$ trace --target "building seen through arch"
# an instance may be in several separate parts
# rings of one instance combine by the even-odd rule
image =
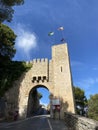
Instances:
[[[28,103],[27,113],[27,117],[35,116],[39,115],[43,115],[51,113],[50,112],[49,113],[50,109],[48,106],[50,105],[49,97],[49,90],[44,86],[38,86],[40,85],[36,86],[32,89],[31,90],[29,94]],[[41,99],[39,98],[44,98],[45,101],[46,99],[46,103],[40,101]],[[44,97],[42,97],[46,94],[48,94]],[[44,93],[42,91],[43,89]],[[47,91],[48,93],[46,93]]]

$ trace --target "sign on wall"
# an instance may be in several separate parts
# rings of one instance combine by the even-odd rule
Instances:
[[[60,99],[52,99],[52,105],[60,105]]]

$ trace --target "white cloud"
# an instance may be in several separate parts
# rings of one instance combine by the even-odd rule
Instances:
[[[94,84],[98,83],[98,78],[90,78],[82,80],[78,82],[75,83],[80,87],[84,87],[82,88],[88,89],[94,85]]]
[[[86,64],[82,63],[84,62],[76,61],[71,61],[71,66],[73,71],[74,70],[80,71],[84,69],[85,68],[87,68]]]
[[[20,53],[20,57],[22,52],[22,55],[25,55],[27,58],[28,61],[30,58],[30,54],[31,50],[36,48],[37,46],[37,37],[35,33],[33,32],[28,31],[28,29],[24,28],[26,27],[20,24],[18,24],[15,29],[15,32],[17,36],[16,40],[16,44],[15,45],[17,50],[16,54],[17,56],[18,54],[17,53]]]
[[[94,67],[93,70],[97,71],[98,69],[98,67]]]
[[[85,94],[87,98],[90,98],[90,95],[97,93],[98,93],[98,86],[97,88],[98,84],[98,78],[87,78],[89,79],[84,79],[79,81],[75,83],[75,86],[77,86],[81,88],[85,91]]]
[[[72,61],[71,64],[71,66],[75,67],[79,66],[83,66],[85,65],[81,62],[77,61]]]

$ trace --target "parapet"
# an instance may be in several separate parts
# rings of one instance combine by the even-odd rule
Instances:
[[[48,62],[48,58],[43,58],[41,59],[33,59],[33,61],[31,62],[35,63]]]
[[[34,59],[33,62],[32,73],[32,77],[36,77],[40,76],[41,77],[45,76],[48,77],[48,75],[49,71],[48,73],[49,67],[48,60],[46,57],[45,59],[43,58],[41,59]]]
[[[26,61],[26,64],[33,63],[33,61]]]

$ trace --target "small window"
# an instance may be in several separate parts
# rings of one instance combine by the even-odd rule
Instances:
[[[33,81],[36,80],[36,77],[33,77]]]
[[[61,73],[62,71],[62,65],[61,67]]]
[[[41,80],[41,76],[40,77],[39,75],[38,80]]]
[[[46,76],[43,76],[43,80],[46,80]]]

